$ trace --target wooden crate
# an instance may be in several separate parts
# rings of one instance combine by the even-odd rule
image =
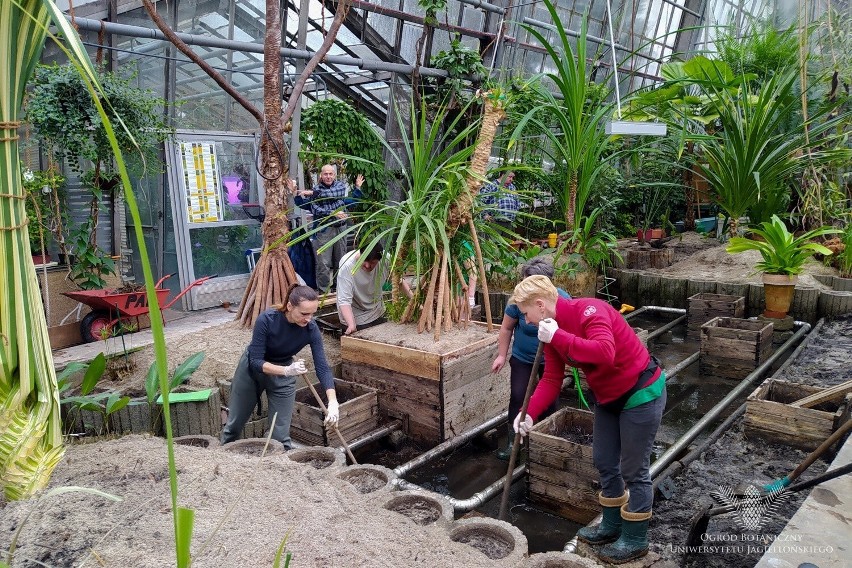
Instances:
[[[746,400],[746,412],[744,420],[745,435],[750,438],[759,438],[809,451],[816,449],[838,427],[849,418],[849,407],[852,394],[847,395],[846,400],[825,402],[813,408],[802,408],[790,406],[792,402],[823,390],[823,388],[774,379],[770,379],[761,384]]]
[[[338,428],[344,439],[349,442],[377,428],[379,415],[376,390],[366,386],[335,379],[335,388],[339,404],[339,417]],[[342,446],[338,436],[324,425],[324,415],[310,389],[306,386],[296,390],[296,400],[292,418],[290,433],[292,438],[303,443],[316,446]],[[319,382],[314,387],[324,398],[324,390]]]
[[[724,317],[743,318],[745,314],[745,297],[723,294],[701,292],[688,297],[687,318],[687,337],[697,340],[700,336],[700,327],[715,317]]]
[[[377,389],[380,415],[401,420],[408,435],[416,441],[433,445],[454,437],[505,411],[509,399],[508,365],[498,374],[491,373],[491,365],[498,351],[498,327],[489,333],[483,325],[470,325],[466,331],[454,329],[453,334],[469,333],[470,340],[460,348],[457,342],[434,342],[431,333],[418,335],[414,326],[388,322],[372,328],[358,332],[359,337],[345,336],[341,338],[342,375],[345,380]],[[376,341],[370,338],[392,337],[399,343],[423,346],[416,348]]]
[[[529,434],[529,453],[527,468],[530,496],[533,501],[547,509],[571,520],[585,524],[591,521],[601,510],[598,499],[599,483],[599,474],[593,463],[591,440],[594,419],[592,412],[569,408],[563,408],[534,427]],[[578,432],[589,435],[588,443],[579,443],[566,439],[565,434]]]
[[[768,358],[772,350],[773,324],[729,317],[716,317],[701,326],[700,347],[700,370],[702,374],[733,379],[743,379]]]

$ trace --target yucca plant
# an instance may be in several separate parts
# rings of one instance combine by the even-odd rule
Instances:
[[[726,250],[730,253],[739,253],[751,250],[759,251],[763,259],[755,264],[755,269],[766,274],[795,275],[801,273],[807,259],[818,253],[827,256],[832,254],[831,250],[813,240],[821,236],[838,232],[838,230],[828,227],[823,227],[809,231],[797,236],[790,232],[785,225],[777,215],[773,215],[771,221],[762,223],[758,226],[751,228],[751,232],[763,240],[756,240],[739,237],[732,237]]]
[[[556,196],[569,233],[574,229],[576,219],[582,216],[597,176],[605,166],[604,154],[610,137],[605,132],[604,123],[612,115],[613,104],[601,102],[590,103],[595,88],[587,71],[587,19],[583,19],[580,32],[576,40],[568,37],[560,16],[551,0],[543,0],[556,29],[558,40],[555,45],[545,37],[538,28],[523,25],[546,50],[555,71],[544,75],[556,85],[559,99],[546,88],[539,88],[540,103],[520,119],[510,139],[510,148],[521,138],[528,124],[535,126],[535,132],[544,133],[550,144],[549,159],[558,164],[564,164],[568,174],[562,191]],[[571,46],[576,41],[576,50]]]
[[[0,157],[0,255],[3,259],[3,275],[0,279],[0,387],[0,478],[6,498],[13,499],[28,496],[45,486],[53,469],[63,455],[58,393],[46,323],[30,249],[27,225],[38,221],[27,217],[25,211],[25,192],[22,182],[18,143],[21,109],[26,84],[38,62],[43,46],[50,14],[43,0],[8,0],[0,3]]]

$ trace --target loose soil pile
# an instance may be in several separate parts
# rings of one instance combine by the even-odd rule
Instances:
[[[762,259],[758,251],[748,251],[737,254],[730,254],[725,250],[727,245],[719,243],[717,239],[692,232],[686,232],[665,243],[664,247],[674,249],[674,262],[671,266],[661,269],[647,269],[646,272],[657,273],[672,277],[687,278],[694,280],[712,280],[724,282],[761,282],[762,275],[754,270],[754,265]],[[800,275],[798,286],[812,288],[829,289],[813,277],[813,275],[839,275],[837,269],[825,265],[815,260],[811,259],[807,261],[804,273]],[[634,241],[621,241],[619,247],[621,253],[625,258],[627,249],[640,246]]]
[[[316,470],[309,465],[291,462],[283,455],[258,458],[212,449],[177,446],[174,451],[179,470],[180,504],[197,511],[192,549],[195,567],[234,567],[272,566],[275,551],[288,532],[287,549],[294,554],[291,566],[324,568],[361,566],[394,568],[408,566],[469,568],[502,566],[465,544],[451,542],[445,529],[418,525],[401,515],[383,508],[375,496],[358,494],[333,475],[339,470]],[[0,511],[0,549],[6,550],[14,531],[28,512],[34,511],[21,532],[15,566],[35,566],[31,560],[58,567],[103,566],[122,568],[161,568],[175,565],[165,443],[160,439],[132,435],[117,440],[71,445],[52,478],[50,487],[77,486],[96,488],[123,498],[117,503],[90,494],[72,493],[45,498],[41,501],[6,503]]]

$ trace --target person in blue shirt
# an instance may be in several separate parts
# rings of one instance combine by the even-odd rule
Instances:
[[[492,364],[492,372],[497,373],[504,367],[509,353],[509,347],[511,342],[510,373],[510,398],[508,410],[508,447],[497,450],[497,458],[504,460],[509,460],[515,433],[512,424],[514,419],[521,409],[528,384],[531,376],[533,365],[539,342],[538,337],[538,326],[527,323],[524,316],[516,304],[509,304],[505,309],[499,334],[498,347],[498,354]],[[554,266],[548,258],[536,257],[524,264],[521,269],[521,278],[536,275],[542,275],[552,279],[554,275]],[[557,288],[559,295],[567,299],[572,298],[565,290]],[[539,379],[544,371],[543,360],[538,368]],[[555,410],[556,402],[543,416],[551,413]]]
[[[481,202],[484,208],[483,215],[483,220],[495,223],[507,231],[511,231],[518,211],[520,208],[520,204],[513,181],[515,177],[515,172],[509,171],[500,178],[487,184],[480,190]]]
[[[313,228],[319,227],[323,229],[314,234],[312,240],[316,254],[316,283],[319,290],[329,290],[334,282],[334,274],[341,260],[346,253],[345,238],[340,238],[323,252],[319,252],[320,248],[333,240],[343,232],[349,215],[346,210],[361,194],[361,188],[365,178],[360,174],[356,177],[355,186],[350,196],[347,184],[337,179],[335,165],[327,164],[321,167],[318,183],[310,190],[297,190],[294,200],[296,206],[309,210],[314,218]]]
[[[326,424],[336,427],[339,416],[339,408],[331,370],[326,359],[320,330],[313,318],[319,304],[317,292],[308,286],[293,286],[284,304],[265,311],[258,316],[253,329],[252,340],[240,359],[231,384],[228,419],[221,435],[221,443],[227,443],[238,439],[262,393],[266,391],[269,408],[269,426],[272,430],[272,438],[281,442],[287,449],[291,449],[290,427],[298,378],[306,373],[304,360],[293,358],[305,345],[310,345],[316,373],[327,396]]]

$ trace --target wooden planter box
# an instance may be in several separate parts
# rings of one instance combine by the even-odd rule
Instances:
[[[388,322],[341,338],[342,375],[345,380],[374,388],[377,392],[379,409],[383,416],[400,419],[407,434],[416,441],[433,445],[454,437],[505,411],[509,399],[508,365],[498,374],[491,373],[491,365],[498,351],[498,328],[488,334],[484,325],[470,324],[467,330],[456,329],[442,335],[442,341],[434,342],[432,333],[417,334],[415,326]]]
[[[593,463],[592,450],[593,413],[571,408],[563,408],[534,427],[529,433],[529,455],[527,463],[529,490],[531,499],[545,508],[576,522],[587,524],[601,511],[598,498],[599,484],[599,474]]]
[[[745,314],[745,297],[730,295],[702,292],[693,295],[688,298],[687,319],[687,338],[699,339],[701,326],[716,317],[744,318]]]
[[[807,451],[815,450],[838,427],[849,418],[851,394],[847,394],[846,399],[839,401],[831,401],[818,405],[814,408],[802,408],[790,406],[791,403],[822,390],[824,388],[771,379],[762,384],[747,398],[744,425],[746,436],[765,439],[775,443],[792,446]]]
[[[716,317],[701,326],[700,349],[700,373],[724,378],[737,379],[744,378],[768,358],[772,350],[773,325],[769,323],[726,317]]]
[[[161,404],[157,403],[150,407],[145,397],[133,398],[130,404],[122,409],[107,416],[108,428],[104,425],[103,415],[99,412],[63,406],[62,411],[65,432],[80,433],[98,436],[108,434],[151,433],[155,435],[164,435],[164,424]],[[210,389],[210,395],[203,401],[181,402],[170,400],[172,431],[174,437],[189,435],[207,435],[218,437],[221,430],[220,394],[218,389]],[[173,393],[171,397],[176,397],[178,393]],[[152,411],[156,414],[151,416]]]
[[[335,388],[339,404],[339,416],[338,428],[344,439],[349,443],[361,436],[377,428],[379,415],[376,389],[335,379]],[[338,435],[324,425],[324,415],[310,389],[306,386],[297,390],[290,432],[293,439],[314,446],[341,446]],[[323,388],[318,382],[315,387],[320,396],[324,396]]]

